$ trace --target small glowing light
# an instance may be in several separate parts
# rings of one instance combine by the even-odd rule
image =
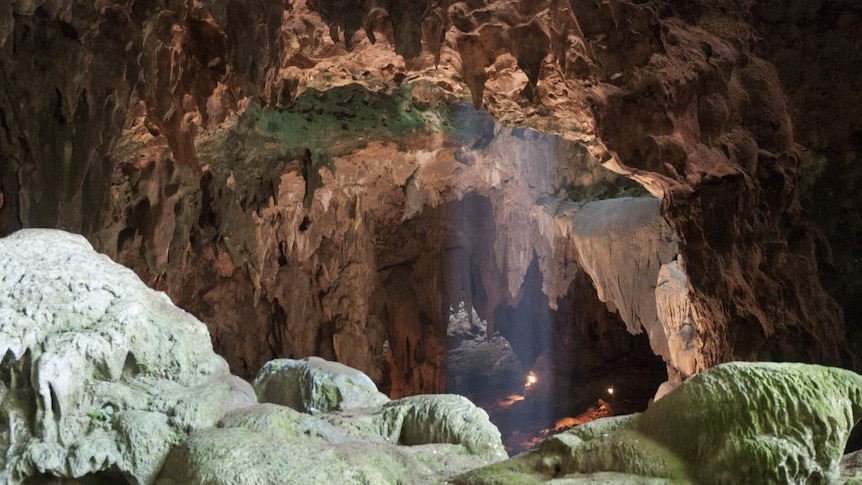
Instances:
[[[534,386],[537,382],[538,380],[538,376],[533,371],[529,371],[526,376],[526,380],[525,387],[530,387]]]
[[[607,390],[607,391],[609,395],[613,395],[614,393],[614,389],[613,387],[609,387]]]

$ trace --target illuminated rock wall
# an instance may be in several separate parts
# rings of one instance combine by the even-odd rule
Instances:
[[[582,273],[572,238],[572,216],[588,201],[645,193],[632,180],[662,200],[662,215],[679,238],[702,347],[696,369],[737,358],[847,363],[842,312],[818,279],[830,247],[814,230],[798,197],[800,180],[813,173],[809,154],[796,141],[824,149],[809,122],[797,139],[797,120],[818,108],[804,104],[810,83],[785,91],[795,72],[785,60],[793,54],[768,21],[771,2],[612,2],[541,0],[371,2],[233,0],[224,2],[15,2],[0,12],[0,233],[38,225],[76,231],[209,324],[215,345],[238,374],[251,375],[269,358],[319,355],[362,369],[394,395],[441,389],[445,380],[445,324],[449,307],[463,301],[510,339],[521,360],[533,360],[538,349],[518,345],[523,334],[550,335],[551,325],[515,318],[515,309],[539,305],[556,312]],[[813,15],[827,33],[851,32],[859,12],[839,1],[833,23],[823,10],[784,10],[775,22],[792,25],[795,15]],[[829,283],[845,302],[853,301],[854,287],[841,284],[841,273]],[[532,266],[542,278],[538,294],[525,280]],[[842,90],[853,107],[859,93]],[[852,254],[847,242],[839,255]]]

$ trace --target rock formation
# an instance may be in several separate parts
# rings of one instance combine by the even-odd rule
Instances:
[[[862,281],[859,255],[860,219],[855,215],[861,203],[859,190],[862,144],[859,127],[862,122],[862,97],[857,89],[862,62],[862,53],[853,47],[857,44],[857,33],[862,26],[862,8],[857,2],[847,1],[780,2],[759,1],[752,10],[751,24],[758,26],[757,53],[774,65],[787,101],[793,124],[793,140],[800,148],[799,189],[802,206],[827,240],[815,236],[812,241],[800,235],[790,240],[793,245],[815,245],[820,266],[820,276],[826,288],[842,307],[849,341],[854,353],[859,354],[862,323]]]
[[[819,275],[830,256],[828,244],[816,234],[804,207],[821,186],[848,194],[853,177],[814,178],[822,156],[827,166],[852,166],[857,157],[854,117],[822,110],[809,122],[809,93],[820,93],[836,68],[816,70],[815,81],[798,83],[795,52],[825,52],[823,63],[859,66],[852,42],[860,11],[850,1],[818,2],[775,11],[778,2],[531,0],[341,2],[332,0],[74,3],[19,0],[0,8],[0,234],[22,227],[57,227],[77,232],[208,324],[216,347],[234,372],[250,379],[268,359],[316,355],[363,370],[392,397],[444,389],[447,312],[463,303],[508,339],[526,366],[554,345],[553,332],[596,332],[596,328],[559,328],[558,318],[573,315],[569,303],[595,301],[572,239],[572,217],[585,202],[648,192],[662,200],[662,216],[676,233],[688,276],[688,296],[697,319],[697,370],[731,359],[773,359],[849,364],[841,309],[821,285]],[[860,300],[853,280],[855,243],[839,243],[828,287],[845,303]],[[828,50],[783,38],[784,27],[810,18],[818,21],[798,34]],[[841,74],[842,92],[851,108],[860,102],[850,74]],[[576,312],[598,316],[591,302]],[[821,125],[836,129],[819,137]]]
[[[447,388],[450,392],[477,397],[492,397],[496,399],[510,391],[520,391],[524,385],[527,371],[517,357],[509,341],[500,335],[488,335],[486,322],[473,311],[470,318],[462,305],[451,315],[447,331]]]
[[[658,277],[660,267],[671,260],[677,251],[675,237],[662,219],[659,210],[660,203],[657,199],[643,198],[622,198],[586,204],[574,217],[572,238],[578,251],[581,264],[590,276],[597,289],[599,299],[618,311],[629,332],[638,333],[645,330],[655,353],[669,360],[668,338],[657,313],[655,282]]]
[[[539,450],[471,472],[455,480],[457,484],[490,484],[562,482],[569,483],[647,483],[658,482],[719,484],[728,483],[833,483],[839,479],[839,465],[846,442],[852,428],[862,417],[862,376],[847,370],[802,364],[760,363],[729,363],[713,367],[690,379],[641,414],[599,419],[560,434],[544,442]]]
[[[301,412],[314,414],[334,410],[344,411],[354,408],[379,406],[389,401],[384,394],[379,393],[375,385],[367,376],[356,370],[335,362],[329,362],[316,357],[311,357],[302,361],[283,359],[271,361],[264,365],[253,383],[259,401],[286,406]]]
[[[147,288],[133,272],[94,252],[84,238],[55,230],[30,229],[0,239],[0,350],[3,354],[0,395],[2,450],[0,482],[14,484],[39,474],[57,477],[101,476],[138,483],[153,483],[170,448],[195,430],[213,426],[227,411],[257,403],[250,384],[228,373],[226,361],[214,353],[205,326],[189,314],[173,306],[167,296]]]
[[[688,280],[682,258],[679,257],[673,261],[662,265],[658,275],[655,291],[656,306],[658,317],[663,327],[663,334],[667,336],[669,361],[682,379],[690,377],[703,369],[703,361],[700,357],[699,348],[702,343],[697,337],[698,333],[698,318],[689,296]]]
[[[63,483],[67,479],[116,484],[363,483],[435,483],[506,456],[498,429],[488,421],[488,415],[461,395],[422,395],[392,401],[379,393],[369,377],[352,368],[319,359],[268,362],[254,383],[264,405],[248,382],[228,373],[226,361],[214,353],[204,324],[172,304],[165,294],[148,289],[132,271],[95,252],[82,237],[55,230],[28,229],[0,240],[0,349],[3,353],[0,375],[0,481],[14,485],[22,483]]]

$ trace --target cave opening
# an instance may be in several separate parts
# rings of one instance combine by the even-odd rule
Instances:
[[[544,278],[536,249],[532,252],[516,295],[507,294],[506,272],[498,267],[495,250],[514,228],[497,228],[494,207],[487,197],[472,193],[448,207],[448,245],[443,251],[446,298],[446,372],[445,391],[465,395],[488,412],[492,421],[500,430],[507,449],[512,455],[533,448],[550,435],[596,418],[644,410],[660,384],[668,378],[663,358],[654,355],[647,334],[632,335],[614,308],[600,301],[592,281],[584,271],[579,271],[570,284],[568,292],[553,305],[544,290]]]
[[[500,429],[507,451],[512,455],[534,448],[551,435],[597,418],[643,411],[667,375],[664,361],[653,353],[646,333],[634,335],[627,332],[623,321],[598,300],[589,277],[583,274],[573,282],[564,304],[552,311],[541,291],[541,274],[533,262],[524,283],[524,295],[516,305],[499,307],[495,313],[496,329],[489,331],[487,323],[473,309],[471,319],[463,302],[452,308],[449,319],[447,361],[447,391],[465,395],[488,412],[492,421]]]

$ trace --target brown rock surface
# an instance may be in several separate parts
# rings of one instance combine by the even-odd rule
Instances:
[[[852,349],[858,356],[862,335],[862,260],[859,249],[862,242],[862,228],[857,210],[862,204],[860,188],[862,181],[862,130],[862,97],[858,88],[862,82],[862,53],[859,48],[859,32],[862,27],[862,6],[852,1],[835,1],[789,2],[761,1],[751,12],[759,27],[760,41],[757,45],[757,53],[774,64],[786,96],[794,128],[794,139],[800,147],[800,200],[819,230],[827,237],[828,245],[816,238],[814,242],[825,287],[841,306],[846,320],[847,337]],[[802,237],[800,244],[810,244]]]
[[[850,166],[857,157],[852,114],[832,119],[825,113],[859,105],[859,92],[841,91],[848,100],[807,105],[808,96],[835,68],[816,70],[816,80],[784,88],[801,75],[789,61],[801,46],[779,39],[782,26],[814,15],[835,39],[822,62],[840,58],[859,13],[848,1],[787,9],[773,16],[776,2],[526,0],[359,2],[333,0],[79,3],[16,1],[0,12],[0,233],[36,225],[76,230],[210,325],[216,346],[237,373],[251,375],[271,357],[322,356],[363,370],[394,395],[439,391],[445,381],[445,322],[449,308],[464,300],[510,340],[518,356],[529,364],[543,348],[520,344],[525,333],[549,335],[552,319],[513,318],[535,302],[557,312],[562,301],[592,300],[594,296],[572,296],[580,271],[571,235],[571,217],[585,201],[633,192],[605,167],[638,182],[663,201],[663,215],[678,234],[700,328],[702,368],[731,359],[801,360],[835,364],[844,360],[842,312],[817,278],[829,246],[817,236],[799,200],[800,179],[811,174],[810,159],[825,156],[829,166]],[[859,289],[838,278],[830,286],[848,303]],[[852,178],[833,183],[820,177],[811,189],[825,185],[850,194]],[[531,292],[530,267],[539,275],[541,292]],[[859,245],[851,242],[838,246],[844,256]],[[808,123],[797,120],[810,109],[818,114]],[[816,30],[800,29],[802,40],[816,37]],[[834,80],[853,87],[849,73]],[[853,274],[854,261],[838,275]],[[846,61],[858,66],[855,50]]]

